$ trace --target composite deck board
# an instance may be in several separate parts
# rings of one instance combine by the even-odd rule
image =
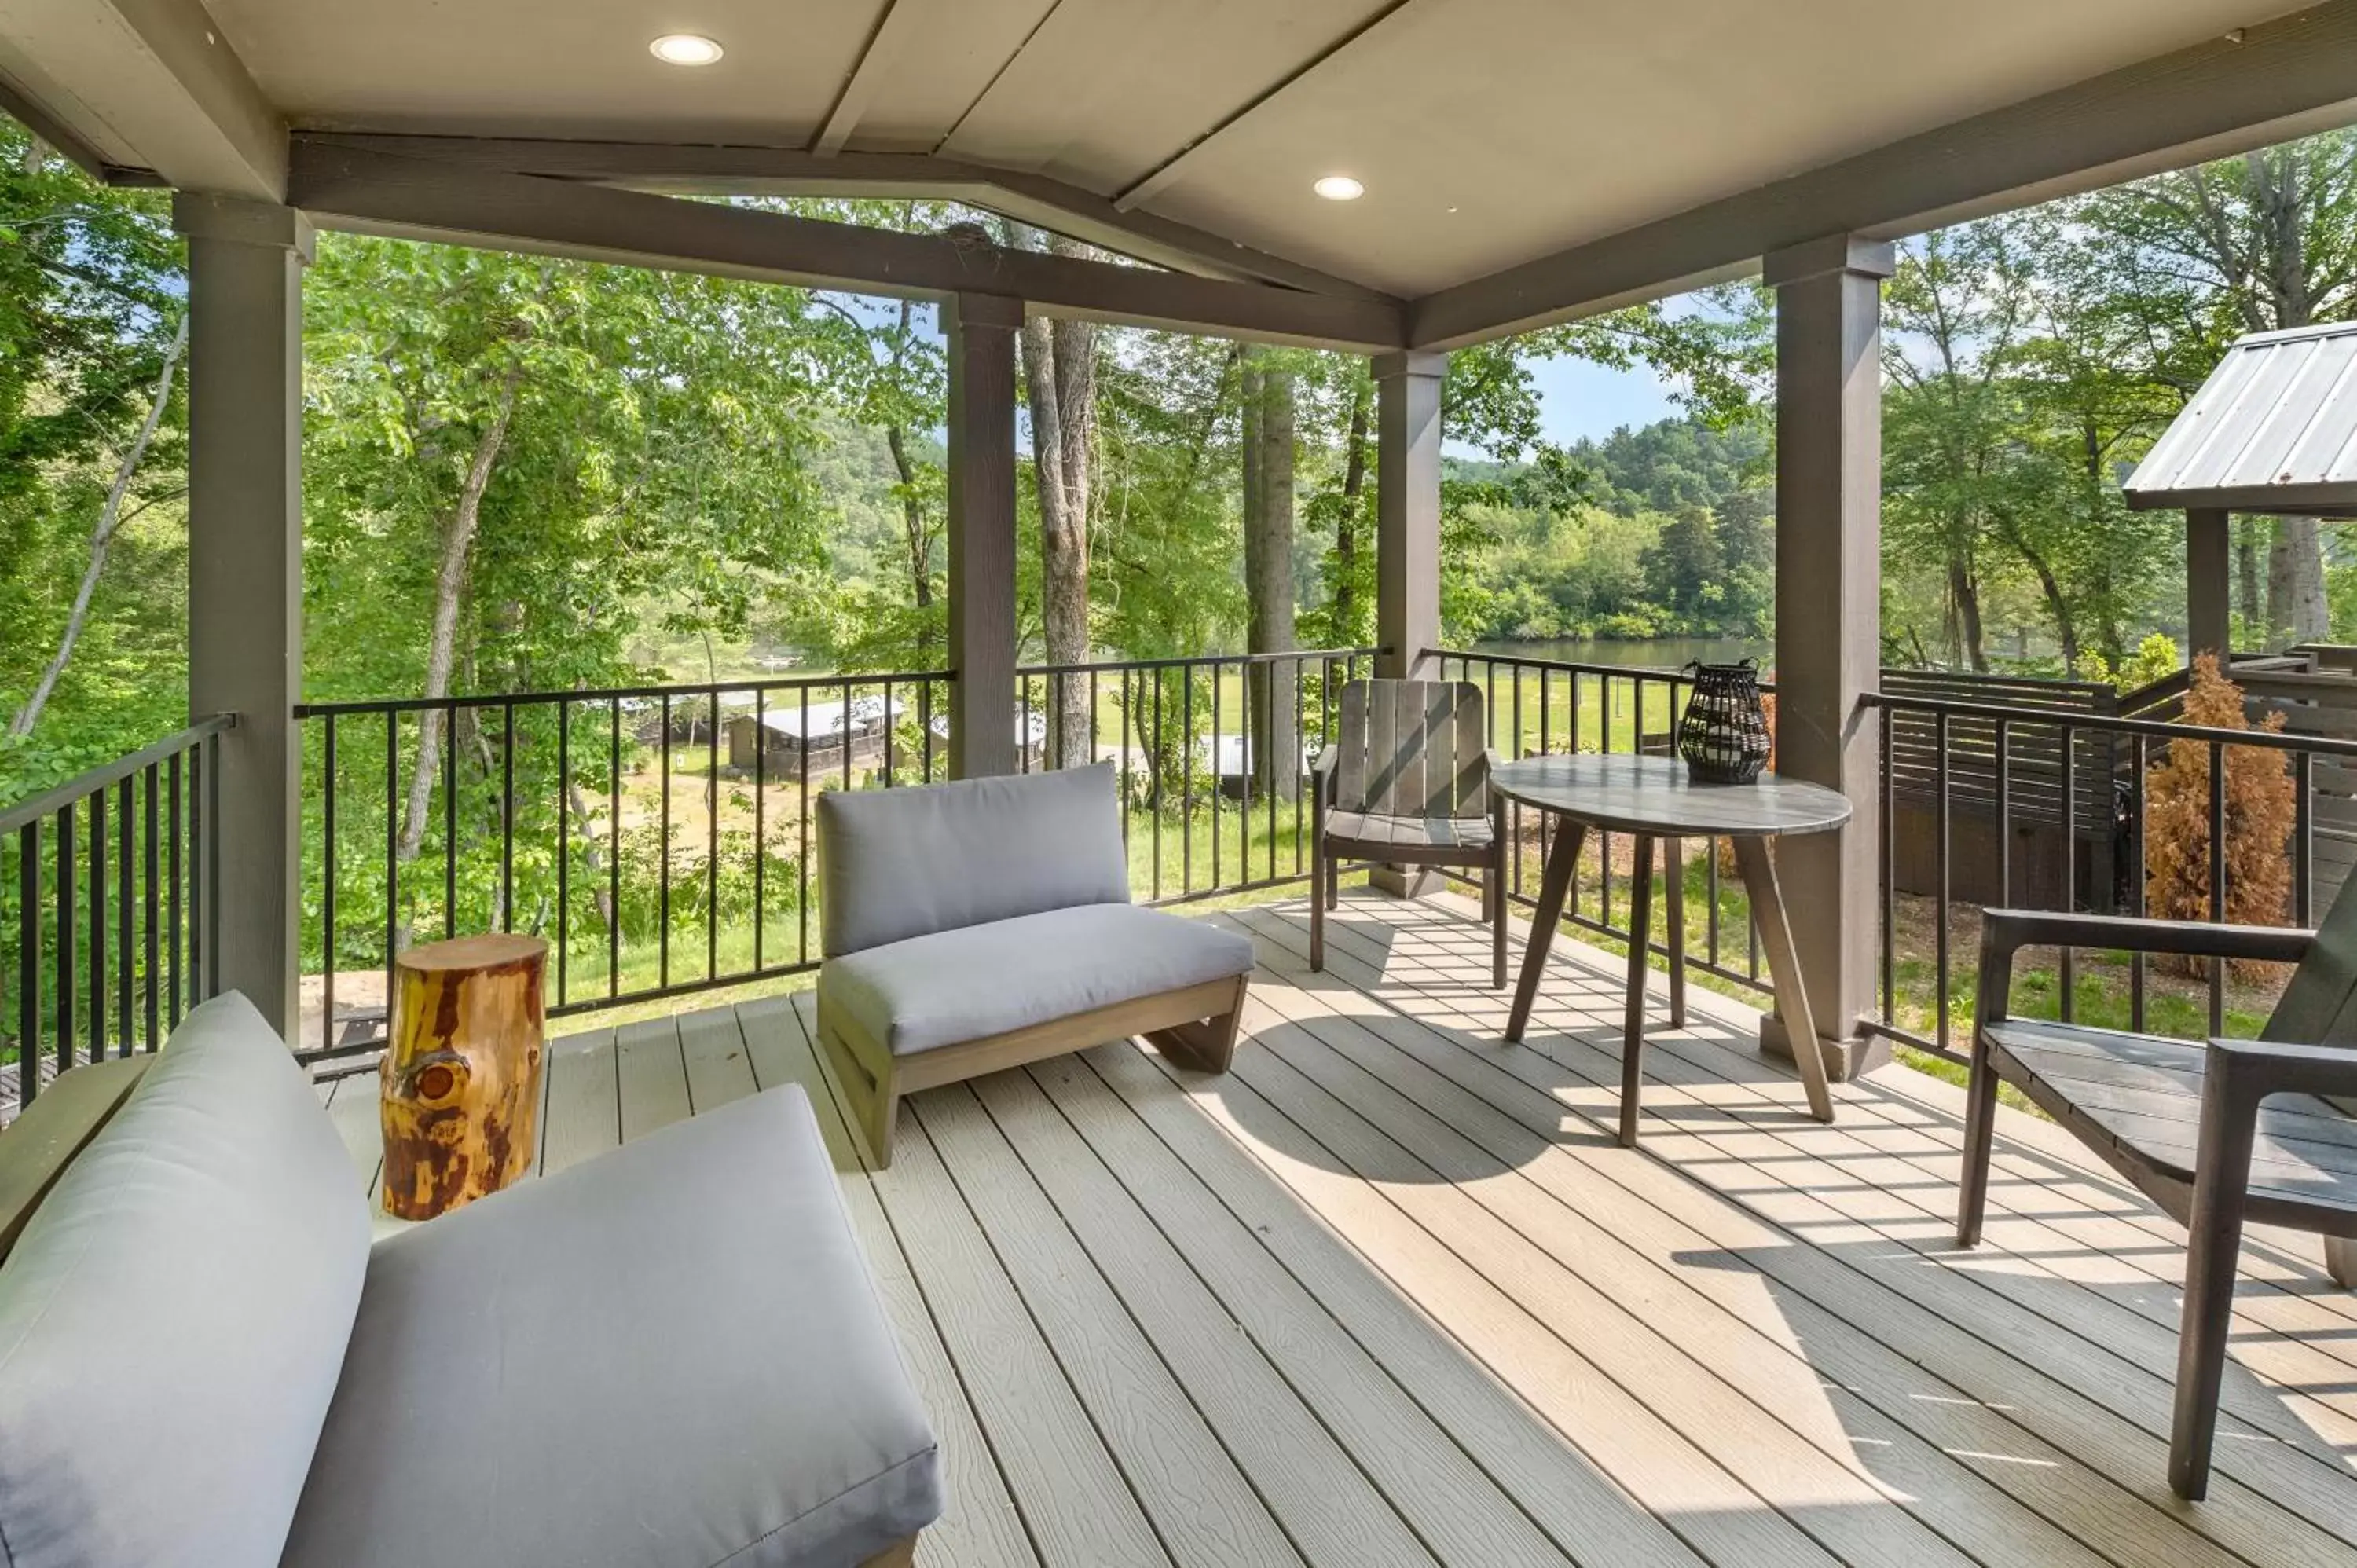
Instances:
[[[1645,1147],[1660,1161],[1731,1196],[1825,1257],[1902,1297],[1858,1326],[2020,1420],[2056,1447],[2100,1466],[2126,1485],[2158,1493],[2174,1354],[2131,1359],[2110,1338],[2122,1326],[2101,1294],[2041,1273],[2030,1261],[1986,1254],[1964,1267],[1939,1267],[1949,1219],[1864,1220],[1902,1197],[1848,1171],[1849,1160],[1821,1155],[1813,1145],[1842,1143],[1844,1131],[1806,1122],[1797,1108],[1798,1081],[1747,1052],[1724,1077],[1709,1077],[1672,1049],[1674,1035],[1649,1049]],[[2226,1415],[2221,1423],[2237,1486],[2215,1490],[2200,1515],[2207,1532],[2256,1561],[2357,1561],[2340,1536],[2357,1522],[2345,1505],[2349,1477]],[[1497,1053],[1511,1071],[1545,1087],[1597,1132],[1609,1125],[1617,1109],[1619,1006],[1611,977],[1591,972],[1549,989],[1566,1000],[1534,1024],[1528,1050]],[[1442,1036],[1476,1050],[1496,1040],[1504,1004],[1483,989],[1413,972],[1451,968],[1416,951],[1429,918],[1417,912],[1386,931],[1382,999]],[[2330,1451],[2274,1400],[2234,1399],[2233,1407]],[[1329,966],[1368,965],[1329,932]],[[1843,1116],[1859,1116],[1855,1087],[1844,1092]],[[1783,1266],[1780,1254],[1767,1252],[1761,1266]],[[1856,1294],[1857,1284],[1824,1287]]]
[[[942,1443],[952,1507],[920,1546],[924,1568],[1066,1563],[1741,1564],[1824,1562],[2222,1567],[2357,1561],[2357,1300],[2328,1286],[2310,1240],[2256,1230],[2246,1249],[2212,1498],[2179,1505],[2164,1482],[2183,1233],[2051,1124],[2002,1112],[1986,1240],[1973,1255],[1952,1249],[1962,1092],[1900,1067],[1836,1088],[1837,1122],[1806,1121],[1797,1078],[1755,1047],[1756,1013],[1697,990],[1689,1028],[1651,1037],[1641,1150],[1616,1146],[1620,961],[1559,942],[1525,1046],[1499,1042],[1507,996],[1488,987],[1488,936],[1460,898],[1406,903],[1353,897],[1330,925],[1328,972],[1307,972],[1307,906],[1287,903],[1207,917],[1251,935],[1261,957],[1237,1069],[1223,1078],[1186,1072],[1131,1041],[911,1098],[893,1170],[870,1170],[808,1036],[807,996],[702,1010],[552,1041],[542,1144],[548,1172],[759,1090],[796,1082],[811,1096],[877,1287]],[[321,1087],[363,1180],[376,1180],[375,1081],[366,1075]]]
[[[548,1041],[545,1109],[541,1126],[540,1167],[544,1174],[553,1174],[619,1144],[621,1138],[620,1108],[613,1029],[602,1029]]]
[[[917,1560],[922,1568],[1031,1568],[1039,1561],[916,1279],[876,1195],[856,1136],[820,1067],[804,1028],[787,999],[774,998],[743,1004],[735,1009],[759,1090],[796,1084],[809,1096],[835,1168],[843,1176],[845,1199],[873,1275],[941,1444],[948,1493],[947,1512],[923,1534]]]

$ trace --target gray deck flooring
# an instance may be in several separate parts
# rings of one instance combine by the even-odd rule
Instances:
[[[1901,1067],[1835,1089],[1836,1124],[1807,1121],[1797,1078],[1751,1047],[1756,1014],[1697,992],[1693,1027],[1652,1036],[1642,1150],[1615,1145],[1619,961],[1561,943],[1525,1045],[1498,1043],[1508,995],[1487,989],[1487,936],[1460,900],[1410,903],[1351,898],[1329,928],[1329,972],[1308,973],[1304,903],[1208,917],[1251,934],[1262,957],[1236,1071],[1217,1079],[1174,1069],[1134,1042],[914,1097],[888,1173],[866,1172],[809,1042],[805,997],[717,1008],[560,1039],[552,1047],[542,1157],[552,1172],[695,1112],[787,1081],[808,1089],[844,1176],[845,1196],[942,1441],[955,1502],[920,1551],[925,1564],[2357,1564],[2357,1302],[2325,1281],[2312,1240],[2260,1233],[2247,1250],[2211,1500],[2179,1505],[2163,1481],[2182,1234],[2051,1125],[2005,1112],[1986,1245],[1969,1256],[1950,1247],[1962,1093]],[[335,1084],[328,1107],[374,1180],[373,1077]]]

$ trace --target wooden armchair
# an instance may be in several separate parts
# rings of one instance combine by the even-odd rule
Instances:
[[[1483,918],[1493,929],[1493,987],[1506,984],[1506,875],[1509,845],[1502,800],[1488,786],[1494,757],[1488,746],[1480,689],[1469,682],[1379,679],[1351,681],[1340,689],[1337,731],[1313,764],[1311,966],[1323,969],[1325,914],[1339,901],[1339,875],[1345,861],[1428,866],[1478,867],[1483,872]]]
[[[2357,880],[2352,880],[2318,931],[2006,910],[1985,912],[1958,1232],[1960,1246],[1977,1244],[1985,1208],[1998,1081],[2014,1084],[2190,1232],[2169,1478],[2179,1496],[2200,1500],[2206,1489],[2244,1220],[2322,1234],[2327,1272],[2345,1288],[2357,1280]],[[2006,1015],[2013,957],[2022,947],[2065,946],[2298,963],[2298,968],[2258,1040],[2187,1041]]]

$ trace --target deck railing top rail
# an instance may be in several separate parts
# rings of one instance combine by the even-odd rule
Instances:
[[[404,714],[555,703],[591,703],[758,693],[797,689],[839,689],[846,685],[914,684],[954,680],[952,670],[910,671],[845,672],[558,691],[338,701],[297,703],[292,712],[297,720],[332,715]]]
[[[2061,726],[2073,730],[2147,736],[2170,741],[2190,740],[2324,756],[2357,757],[2357,740],[2251,729],[2243,730],[2065,711],[2022,708],[1871,693],[1860,694],[1861,705],[2018,725]]]
[[[232,729],[237,722],[233,714],[205,717],[139,751],[85,772],[35,796],[0,809],[0,835],[52,816],[59,810],[187,751],[207,738]]]

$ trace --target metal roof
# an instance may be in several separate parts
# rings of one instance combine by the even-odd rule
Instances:
[[[2136,509],[2181,508],[2357,517],[2357,322],[2250,334],[2237,340],[2123,487],[2129,505]]]

